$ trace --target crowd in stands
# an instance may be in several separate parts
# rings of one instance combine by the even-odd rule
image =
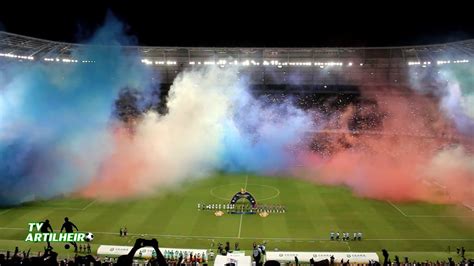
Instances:
[[[106,266],[119,265],[170,265],[175,266],[182,265],[189,266],[208,265],[208,261],[214,260],[214,251],[208,252],[209,258],[204,255],[184,252],[170,252],[163,254],[159,251],[156,240],[151,240],[150,246],[154,247],[156,251],[150,260],[137,260],[133,258],[134,253],[148,240],[138,239],[128,255],[124,255],[117,258],[101,258],[96,256],[88,255],[82,256],[77,253],[73,259],[62,259],[58,258],[58,254],[50,248],[46,248],[43,253],[39,253],[35,256],[30,254],[30,250],[21,252],[17,246],[13,253],[9,251],[0,254],[0,266],[27,265],[58,265],[62,266],[77,265],[102,265]],[[456,254],[457,260],[450,257],[445,260],[429,261],[430,260],[422,261],[410,260],[406,256],[402,261],[398,256],[394,256],[392,261],[387,250],[382,250],[383,257],[379,262],[371,260],[368,264],[354,263],[349,260],[335,261],[334,256],[327,260],[317,261],[300,261],[296,256],[293,262],[286,264],[296,266],[300,265],[337,266],[412,266],[474,266],[474,259],[465,258],[465,247],[456,248]],[[254,243],[251,254],[253,265],[257,266],[270,265],[281,265],[276,261],[266,261],[266,242],[260,244]],[[239,250],[239,242],[235,243],[233,251],[229,242],[223,243],[218,243],[217,248],[213,241],[210,248],[216,248],[217,254],[224,255]]]

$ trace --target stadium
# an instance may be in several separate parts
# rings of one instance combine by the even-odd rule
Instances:
[[[337,265],[416,264],[417,262],[473,265],[474,251],[474,39],[449,43],[398,47],[328,47],[328,48],[145,47],[129,41],[114,21],[106,23],[92,38],[82,43],[65,43],[0,31],[0,260],[29,261],[33,266],[45,261],[75,261],[79,265],[118,263],[132,251],[130,259],[135,265],[154,263],[161,255],[168,265]],[[59,233],[48,240],[35,239],[35,233]],[[64,226],[66,233],[82,232],[61,240]],[[68,231],[67,216],[76,228]],[[51,224],[51,232],[44,226],[46,219]]]

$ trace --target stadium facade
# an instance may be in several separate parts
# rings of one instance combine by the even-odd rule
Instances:
[[[440,44],[417,46],[389,47],[350,47],[328,48],[276,48],[172,47],[123,46],[123,51],[131,56],[137,56],[142,63],[149,65],[158,71],[162,83],[170,84],[182,70],[191,66],[217,65],[223,67],[234,65],[242,66],[241,72],[249,77],[249,82],[258,88],[276,86],[285,88],[296,85],[313,90],[322,91],[335,86],[354,85],[362,84],[367,87],[407,87],[410,82],[408,71],[414,69],[421,72],[451,64],[471,63],[474,55],[474,40],[463,41]],[[19,35],[0,31],[0,60],[44,61],[46,63],[94,63],[94,58],[73,58],[73,52],[83,49],[86,45],[52,41]]]

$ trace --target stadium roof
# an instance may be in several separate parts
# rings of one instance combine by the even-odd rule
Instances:
[[[389,59],[416,60],[431,60],[436,61],[447,55],[458,58],[470,58],[474,56],[474,39],[442,44],[415,46],[379,47],[337,47],[315,48],[250,48],[210,47],[205,48],[187,47],[167,47],[145,46],[123,46],[124,50],[133,53],[138,53],[144,57],[149,58],[161,58],[165,60],[171,59],[181,61],[188,61],[198,58],[208,59],[209,58],[234,58],[269,59],[294,60],[333,59],[356,58],[362,60],[367,60],[381,58]],[[18,55],[36,57],[66,57],[70,55],[73,50],[81,49],[85,44],[80,44],[59,42],[41,39],[0,31],[0,52],[5,54],[9,53]]]
[[[338,85],[354,85],[361,84],[375,87],[391,85],[398,87],[409,85],[410,81],[408,73],[408,67],[420,68],[419,72],[447,64],[474,63],[474,39],[468,40],[442,44],[415,46],[381,47],[338,47],[316,48],[273,48],[189,47],[122,46],[123,51],[132,56],[138,57],[141,62],[154,68],[158,71],[161,82],[171,84],[176,76],[189,65],[217,65],[221,67],[228,65],[234,65],[245,66],[240,71],[244,71],[249,78],[250,83],[260,86],[278,85],[285,86],[289,84],[307,85],[311,88],[315,86]],[[41,61],[55,63],[93,63],[95,58],[75,58],[72,52],[86,48],[89,45],[51,41],[14,34],[0,31],[0,59],[16,59],[24,61]]]

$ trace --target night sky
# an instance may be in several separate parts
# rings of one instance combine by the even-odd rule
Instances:
[[[412,3],[394,2],[382,2],[363,6],[339,2],[330,7],[316,2],[276,1],[265,3],[238,1],[215,2],[139,1],[120,1],[62,1],[62,3],[18,4],[0,7],[0,30],[46,39],[69,42],[78,42],[88,38],[98,26],[102,24],[107,12],[111,12],[125,23],[128,34],[136,36],[140,45],[171,46],[188,46],[273,47],[311,47],[334,46],[389,46],[439,43],[474,38],[474,24],[470,13],[471,7],[452,4],[444,6],[434,1],[428,6],[416,6]]]

